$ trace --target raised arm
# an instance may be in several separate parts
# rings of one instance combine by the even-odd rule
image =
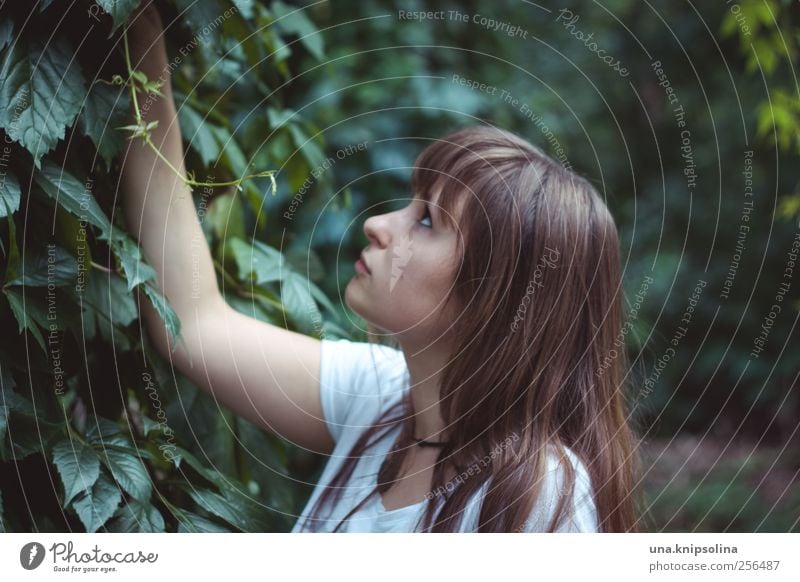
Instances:
[[[183,341],[174,346],[160,317],[147,301],[141,301],[142,316],[150,337],[157,349],[183,373],[233,411],[258,425],[299,445],[318,452],[331,452],[334,443],[323,419],[319,388],[320,342],[313,338],[258,321],[237,312],[226,304],[218,287],[212,258],[199,222],[190,189],[154,151],[137,139],[129,142],[122,158],[121,186],[123,211],[131,234],[138,239],[146,257],[157,273],[157,283],[180,320]],[[150,6],[133,13],[127,32],[132,66],[146,74],[149,80],[163,79],[162,96],[138,94],[137,103],[146,122],[159,121],[151,133],[153,141],[165,158],[185,176],[183,148],[172,91],[161,20],[155,8]]]

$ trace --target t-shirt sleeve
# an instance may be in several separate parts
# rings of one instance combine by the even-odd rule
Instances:
[[[566,516],[555,532],[561,533],[598,532],[599,528],[597,514],[593,496],[590,477],[585,465],[569,450],[565,462],[571,462],[575,471],[575,483],[571,506],[566,507]],[[546,532],[551,519],[554,514],[561,496],[565,494],[565,470],[553,454],[548,460],[548,474],[536,504],[524,526],[524,532]]]
[[[364,342],[354,342],[346,339],[336,340],[322,339],[321,344],[320,392],[323,415],[334,441],[338,443],[342,436],[349,431],[362,432],[377,419],[381,412],[400,398],[407,384],[407,368],[403,352],[388,346]]]

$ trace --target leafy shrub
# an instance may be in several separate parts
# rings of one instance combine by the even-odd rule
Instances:
[[[173,335],[180,335],[179,321],[155,285],[155,273],[116,212],[119,159],[129,117],[131,83],[143,76],[126,68],[122,26],[140,1],[44,2],[5,4],[0,25],[0,126],[3,138],[0,234],[3,257],[0,354],[0,529],[7,531],[272,531],[289,529],[304,501],[305,489],[287,484],[289,470],[309,479],[320,467],[317,459],[224,410],[154,352],[139,323],[139,301],[152,301]],[[167,31],[173,84],[181,129],[188,144],[186,167],[205,182],[236,182],[256,169],[281,169],[278,191],[297,188],[321,154],[316,129],[280,103],[297,59],[324,56],[324,44],[307,16],[278,1],[266,5],[248,0],[173,0],[160,6]],[[338,311],[315,284],[306,278],[307,265],[267,244],[284,197],[272,198],[270,179],[242,180],[238,187],[195,189],[196,202],[227,301],[248,315],[315,336],[346,337]]]

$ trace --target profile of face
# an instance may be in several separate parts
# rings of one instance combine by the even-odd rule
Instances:
[[[399,210],[370,217],[365,221],[364,232],[370,244],[364,250],[362,255],[368,271],[357,268],[356,273],[345,288],[344,298],[347,306],[369,323],[400,341],[406,340],[416,344],[426,345],[444,338],[450,325],[458,315],[453,303],[445,307],[445,301],[451,293],[460,262],[463,242],[458,228],[457,217],[447,215],[437,204],[438,193],[432,196],[430,202],[418,197],[413,198],[408,205]]]

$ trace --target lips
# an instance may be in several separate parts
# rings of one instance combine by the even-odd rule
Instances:
[[[364,266],[366,270],[369,274],[371,274],[371,270],[368,265],[365,259],[365,258],[363,251],[360,255],[359,259]]]

